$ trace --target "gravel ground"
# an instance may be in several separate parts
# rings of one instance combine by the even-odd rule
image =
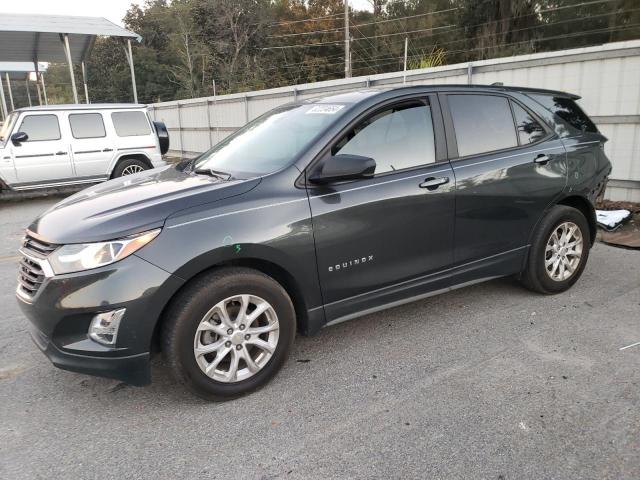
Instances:
[[[298,479],[335,478],[639,479],[640,475],[640,346],[622,348],[640,341],[640,252],[596,245],[582,279],[567,293],[550,297],[529,293],[509,279],[494,281],[382,312],[326,329],[313,338],[298,337],[290,359],[276,379],[258,393],[227,403],[206,403],[184,392],[167,374],[160,359],[154,360],[152,386],[141,388],[58,370],[32,344],[14,298],[16,251],[23,226],[54,201],[43,199],[0,205],[0,328],[0,478],[157,479],[200,478]]]

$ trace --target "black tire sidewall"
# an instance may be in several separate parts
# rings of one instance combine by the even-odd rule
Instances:
[[[588,222],[582,213],[578,210],[574,208],[566,206],[556,206],[549,213],[543,221],[534,239],[532,246],[532,253],[529,267],[536,278],[535,279],[546,293],[557,293],[565,291],[578,281],[585,267],[588,259],[590,247],[590,232]],[[583,241],[583,249],[581,259],[577,269],[571,277],[563,281],[555,281],[550,278],[545,269],[545,250],[547,242],[552,232],[561,224],[568,221],[572,222],[577,225],[581,232]]]
[[[133,158],[127,158],[129,159],[124,159],[119,162],[116,167],[114,171],[114,178],[123,177],[122,173],[126,167],[133,165],[137,165],[143,168],[143,170],[148,170],[150,166],[141,160]]]
[[[189,300],[175,319],[175,330],[170,352],[174,355],[176,366],[180,371],[176,372],[184,384],[197,394],[205,398],[218,399],[233,398],[256,389],[268,382],[280,368],[286,359],[295,336],[295,314],[291,301],[283,288],[272,279],[264,274],[243,272],[234,274],[229,271],[229,275],[217,275],[210,281],[198,281],[190,293]],[[207,376],[200,368],[196,361],[193,351],[195,332],[201,320],[212,307],[221,300],[238,294],[251,294],[266,300],[274,309],[278,317],[279,327],[279,335],[278,344],[269,362],[256,374],[245,380],[233,383],[218,382]]]

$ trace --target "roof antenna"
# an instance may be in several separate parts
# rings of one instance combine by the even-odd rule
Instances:
[[[503,82],[495,82],[490,85],[492,86],[502,86],[504,85]]]

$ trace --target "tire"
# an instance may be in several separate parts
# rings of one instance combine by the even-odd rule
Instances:
[[[135,173],[138,173],[142,171],[147,170],[150,168],[148,164],[141,160],[133,158],[127,158],[129,159],[124,159],[119,162],[113,172],[113,178],[120,177]]]
[[[251,269],[233,267],[213,271],[195,278],[173,300],[164,317],[162,333],[162,346],[163,354],[176,380],[197,395],[208,400],[227,400],[249,393],[265,385],[278,371],[285,362],[294,340],[296,329],[295,311],[290,298],[282,286],[269,276]],[[253,320],[236,321],[243,308],[244,299],[237,296],[247,297],[249,308],[243,309],[251,315],[257,308],[266,309]],[[274,328],[275,324],[277,329],[258,335],[258,328],[265,330]],[[250,355],[254,373],[245,359],[244,355]],[[233,362],[237,358],[236,375],[231,375]],[[228,321],[223,318],[222,307],[227,313]],[[266,347],[273,349],[270,354]]]
[[[521,281],[528,289],[545,294],[553,294],[566,291],[579,279],[586,265],[591,244],[589,225],[584,215],[577,209],[562,205],[556,205],[547,213],[538,226],[533,236],[525,269],[522,274]],[[578,242],[577,234],[581,239],[581,248],[578,256],[577,251]],[[563,238],[566,238],[567,247],[561,248]],[[557,240],[551,239],[555,232]],[[571,231],[575,232],[567,236],[565,234]]]

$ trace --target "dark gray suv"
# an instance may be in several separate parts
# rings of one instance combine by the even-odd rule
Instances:
[[[283,364],[297,332],[312,334],[325,326],[441,292],[501,276],[517,275],[526,287],[545,294],[562,292],[579,280],[596,234],[594,200],[603,191],[611,166],[603,151],[604,138],[575,102],[578,97],[568,93],[499,86],[419,86],[383,91],[366,90],[286,105],[266,113],[194,160],[117,179],[85,190],[58,203],[29,225],[22,248],[17,299],[31,323],[34,341],[57,367],[114,378],[138,385],[150,383],[150,354],[161,349],[177,379],[204,398],[231,398],[264,385]]]

